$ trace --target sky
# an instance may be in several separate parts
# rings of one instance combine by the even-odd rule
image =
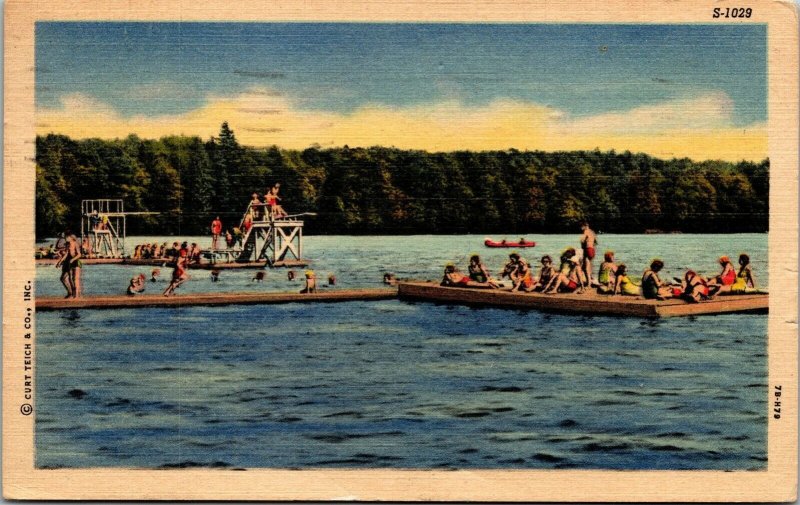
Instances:
[[[510,149],[531,150],[593,149],[642,152],[665,158],[688,156],[695,159],[760,160],[767,156],[766,25],[379,24],[321,23],[103,23],[46,22],[36,24],[36,105],[38,134],[61,133],[77,138],[121,138],[133,133],[147,139],[180,133],[210,138],[226,120],[243,145],[291,148],[380,145],[433,151]]]

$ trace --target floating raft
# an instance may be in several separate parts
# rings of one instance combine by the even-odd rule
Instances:
[[[150,307],[170,307],[234,305],[273,304],[295,302],[335,302],[395,299],[397,295],[395,289],[382,289],[322,290],[313,294],[287,293],[216,293],[175,295],[167,297],[160,294],[131,296],[125,295],[93,296],[72,299],[54,297],[36,297],[36,311],[48,311],[70,309],[104,309]]]
[[[484,289],[449,287],[442,287],[435,283],[411,282],[399,282],[398,287],[399,298],[484,306],[533,309],[551,312],[641,317],[650,318],[712,314],[751,312],[768,313],[769,301],[769,294],[751,294],[719,296],[711,300],[698,303],[689,303],[679,299],[657,300],[648,300],[638,297],[600,295],[592,290],[582,294],[556,294],[522,293],[499,289]]]

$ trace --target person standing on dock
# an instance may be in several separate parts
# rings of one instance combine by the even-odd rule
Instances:
[[[220,235],[222,231],[223,226],[219,216],[215,216],[217,217],[212,221],[211,225],[212,241],[211,249],[216,251],[218,244],[218,240]]]
[[[76,236],[70,233],[66,233],[66,240],[67,247],[64,255],[58,261],[55,266],[62,268],[62,274],[60,279],[67,292],[66,298],[77,298],[80,294],[80,283],[81,253],[79,244]]]
[[[595,248],[598,243],[596,234],[590,227],[588,221],[583,221],[581,224],[582,236],[581,234],[580,242],[583,253],[582,269],[587,280],[587,285],[592,285],[593,281],[592,260],[594,259],[596,252]]]

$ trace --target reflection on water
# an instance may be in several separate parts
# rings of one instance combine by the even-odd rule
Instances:
[[[395,301],[376,302],[47,312],[37,315],[36,456],[39,467],[281,467],[716,469],[764,469],[766,465],[766,316],[735,315],[657,320],[570,316]],[[468,253],[478,250],[492,269],[499,269],[508,251],[482,249],[482,236],[426,237],[310,237],[305,248],[321,277],[335,272],[341,287],[379,286],[385,270],[402,277],[438,278],[445,261],[465,263]],[[655,256],[665,259],[668,278],[688,267],[714,273],[716,256],[750,252],[758,281],[766,282],[766,235],[600,236],[600,252],[609,247],[637,273]],[[273,270],[263,284],[251,283],[252,271],[224,271],[220,282],[212,284],[206,271],[197,271],[180,294],[214,291],[300,290],[300,281],[288,282],[285,270]],[[132,274],[149,270],[143,267],[89,266],[84,269],[86,293],[122,293]],[[571,236],[529,236],[540,244],[524,253],[531,258],[556,253],[577,239]],[[55,267],[37,268],[37,294],[60,294]],[[147,286],[151,290],[164,290],[164,282]]]

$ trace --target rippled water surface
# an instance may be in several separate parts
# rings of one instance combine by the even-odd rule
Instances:
[[[552,315],[508,310],[390,301],[368,302],[45,312],[37,315],[36,457],[39,467],[299,467],[742,469],[766,469],[766,315],[731,315],[657,320]],[[360,238],[312,237],[306,245],[318,271],[336,273],[341,286],[377,286],[385,269],[408,277],[436,278],[444,261],[459,260],[472,250],[483,251],[494,270],[507,252],[478,250],[481,237],[436,237]],[[766,235],[600,237],[631,265],[661,255],[677,276],[686,264],[713,272],[715,255],[750,251],[759,280],[766,280]],[[199,273],[183,291],[293,289],[282,271],[269,271],[265,284],[250,284],[251,272],[223,272],[223,282],[212,284]],[[116,266],[86,267],[87,292],[114,292],[134,268]],[[37,268],[37,293],[58,293],[53,267]],[[543,237],[531,257],[556,252],[575,237]]]

